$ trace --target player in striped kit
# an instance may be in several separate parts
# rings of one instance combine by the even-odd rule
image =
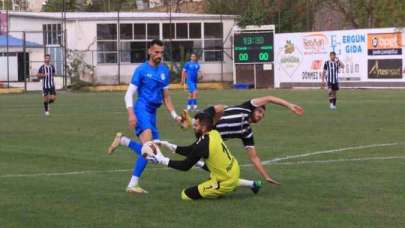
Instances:
[[[55,102],[56,98],[56,93],[54,79],[55,72],[55,68],[51,63],[50,65],[50,60],[51,58],[49,54],[46,54],[44,58],[44,64],[39,68],[37,76],[42,79],[43,97],[44,112],[46,116],[50,116],[49,108],[49,104],[51,104]]]
[[[336,56],[336,52],[330,52],[330,60],[326,61],[324,64],[322,76],[322,87],[324,87],[325,83],[325,77],[328,87],[328,92],[330,107],[331,110],[336,110],[337,91],[339,90],[339,84],[338,80],[339,68],[344,68],[344,64],[341,62],[339,60]]]
[[[237,138],[241,140],[244,146],[250,160],[256,170],[268,183],[275,184],[280,184],[270,176],[264,167],[255,147],[253,132],[251,127],[251,123],[259,123],[264,117],[266,106],[268,104],[276,104],[287,108],[297,115],[304,115],[304,108],[280,98],[272,96],[265,96],[263,97],[254,98],[239,105],[226,107],[228,106],[220,104],[206,108],[204,111],[214,118],[215,128],[221,135],[224,140]],[[257,181],[240,179],[239,186],[254,187],[255,183],[257,186]],[[183,120],[191,120],[187,113],[183,113]]]

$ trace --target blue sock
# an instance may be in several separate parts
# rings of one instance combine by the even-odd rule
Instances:
[[[139,156],[135,163],[133,171],[133,176],[140,177],[142,174],[148,162],[143,156]]]
[[[193,100],[193,105],[197,106],[197,99],[193,99],[194,101]]]
[[[134,165],[133,174],[133,176],[140,177],[142,174],[148,162],[142,155],[141,153],[142,145],[139,143],[135,141],[131,140],[128,146],[131,150],[135,152],[138,158],[137,159]]]
[[[193,99],[188,99],[187,104],[188,105],[190,105],[191,106],[193,102]]]
[[[141,144],[135,141],[131,140],[128,146],[138,157],[143,155],[141,153],[142,146]]]

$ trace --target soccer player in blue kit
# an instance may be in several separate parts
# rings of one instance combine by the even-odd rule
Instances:
[[[190,59],[190,61],[186,62],[183,68],[182,75],[182,80],[181,82],[183,85],[186,81],[189,94],[189,98],[187,102],[187,111],[194,110],[192,111],[197,111],[197,83],[199,79],[198,77],[198,73],[200,72],[200,66],[198,62],[198,57],[196,53],[192,53]]]
[[[149,58],[146,62],[137,67],[133,74],[131,82],[128,87],[125,97],[125,101],[128,113],[129,129],[135,129],[135,133],[138,137],[142,144],[136,142],[118,132],[115,137],[111,145],[108,149],[107,153],[111,155],[117,147],[121,145],[128,147],[136,153],[137,157],[132,176],[127,188],[127,192],[132,193],[147,193],[139,184],[139,179],[147,164],[147,160],[141,155],[141,149],[143,144],[149,141],[161,139],[156,124],[156,114],[157,110],[163,103],[170,114],[177,123],[181,123],[181,117],[176,112],[172,103],[168,88],[170,80],[170,73],[168,67],[161,63],[164,52],[164,46],[162,41],[158,40],[152,40],[148,50]],[[133,96],[137,91],[138,97],[134,105],[133,101]]]

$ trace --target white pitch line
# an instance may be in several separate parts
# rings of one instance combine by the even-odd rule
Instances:
[[[381,147],[394,146],[400,143],[389,143],[387,144],[377,144],[358,146],[348,147],[339,149],[319,151],[310,153],[300,154],[279,158],[271,159],[273,160],[262,161],[263,165],[297,165],[301,164],[324,163],[342,162],[353,161],[381,160],[405,159],[405,156],[398,156],[376,157],[368,157],[348,159],[322,160],[315,160],[291,162],[279,162],[282,161],[297,158],[306,157],[321,154],[334,153],[351,150],[356,150],[370,148]],[[7,178],[30,177],[57,176],[78,175],[88,174],[107,173],[113,173],[130,172],[132,169],[117,169],[113,170],[94,170],[74,171],[68,172],[46,173],[18,174],[10,174],[0,175],[0,178]],[[166,167],[157,167],[149,170],[155,170],[170,169]],[[250,167],[253,165],[249,163],[250,164],[242,164],[241,167]]]
[[[354,146],[343,148],[328,150],[319,151],[315,152],[301,154],[285,156],[285,157],[277,158],[270,160],[264,161],[261,163],[265,165],[269,164],[287,160],[312,156],[322,154],[336,153],[341,152],[353,150],[358,150],[372,148],[383,147],[394,146],[400,144],[398,143],[387,143],[385,144],[374,144],[368,145]]]
[[[342,159],[322,160],[316,160],[302,161],[290,162],[286,162],[276,163],[272,165],[299,165],[304,164],[329,163],[345,162],[360,161],[380,160],[385,160],[402,159],[400,160],[405,159],[405,156],[389,156],[385,157],[366,157],[358,158]]]

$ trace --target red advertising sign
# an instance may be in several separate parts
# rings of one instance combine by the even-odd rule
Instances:
[[[7,33],[8,22],[7,19],[7,14],[3,13],[0,12],[0,35]]]

